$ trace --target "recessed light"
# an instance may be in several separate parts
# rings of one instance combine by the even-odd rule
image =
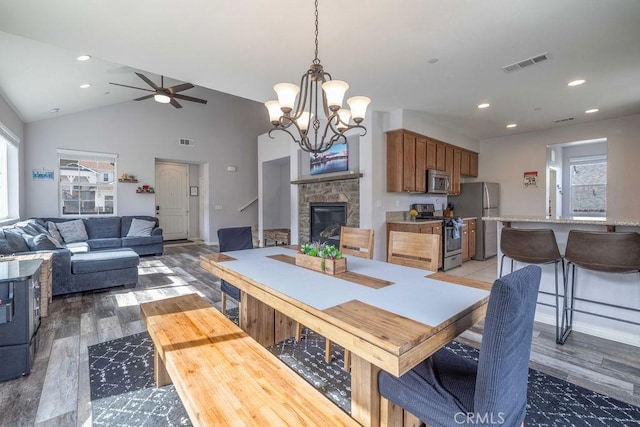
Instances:
[[[85,84],[81,84],[80,87],[80,88],[85,89],[91,87],[91,84],[87,83],[83,83]]]
[[[578,86],[583,84],[587,81],[586,80],[580,79],[576,80],[575,80],[568,83],[568,86]]]
[[[517,127],[517,124],[516,123],[513,123],[509,124],[505,127],[509,128],[513,128]]]
[[[491,105],[488,103],[482,103],[477,106],[477,108],[482,109],[488,108]]]
[[[600,110],[597,108],[592,108],[594,109],[589,109],[584,112],[588,114],[599,112],[598,111]]]
[[[86,61],[91,59],[91,56],[89,55],[81,55],[77,57],[77,61]]]
[[[60,108],[53,108],[48,112],[51,114],[57,114],[60,110]]]

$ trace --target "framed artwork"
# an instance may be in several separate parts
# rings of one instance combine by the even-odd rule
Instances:
[[[344,171],[348,171],[348,143],[334,144],[328,151],[320,154],[316,157],[312,154],[310,154],[310,174],[313,175]]]
[[[190,196],[197,196],[199,195],[198,190],[198,186],[190,186]]]

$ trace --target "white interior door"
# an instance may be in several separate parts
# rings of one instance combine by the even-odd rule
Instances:
[[[156,206],[156,214],[159,218],[160,226],[163,230],[164,240],[171,240],[186,239],[188,234],[188,165],[184,164],[160,163],[156,163],[156,186],[155,190]]]

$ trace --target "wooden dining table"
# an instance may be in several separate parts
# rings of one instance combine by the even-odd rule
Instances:
[[[378,426],[380,422],[380,398],[377,380],[378,373],[381,369],[399,377],[434,353],[485,316],[491,284],[475,280],[372,260],[354,257],[347,258],[347,271],[334,276],[295,265],[296,249],[281,246],[201,255],[200,264],[203,268],[241,289],[240,327],[265,347],[295,335],[295,323],[299,322],[337,344],[351,351],[351,416],[364,426]]]

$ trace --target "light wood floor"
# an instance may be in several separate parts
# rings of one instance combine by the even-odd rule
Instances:
[[[167,247],[163,256],[141,258],[139,283],[134,290],[116,288],[106,291],[72,295],[53,299],[49,317],[43,319],[39,333],[40,345],[30,375],[13,380],[0,383],[0,426],[32,425],[43,426],[91,426],[91,416],[87,346],[144,331],[139,312],[141,302],[193,292],[197,292],[219,307],[220,298],[219,287],[214,277],[199,267],[199,254],[214,252],[216,248],[198,244]],[[544,372],[635,405],[640,406],[640,348],[626,345],[574,332],[563,347],[554,343],[554,327],[536,323],[532,349],[532,367]],[[485,262],[471,261],[448,273],[490,281],[496,278],[495,258]],[[482,324],[478,324],[457,339],[477,347],[482,333]]]

